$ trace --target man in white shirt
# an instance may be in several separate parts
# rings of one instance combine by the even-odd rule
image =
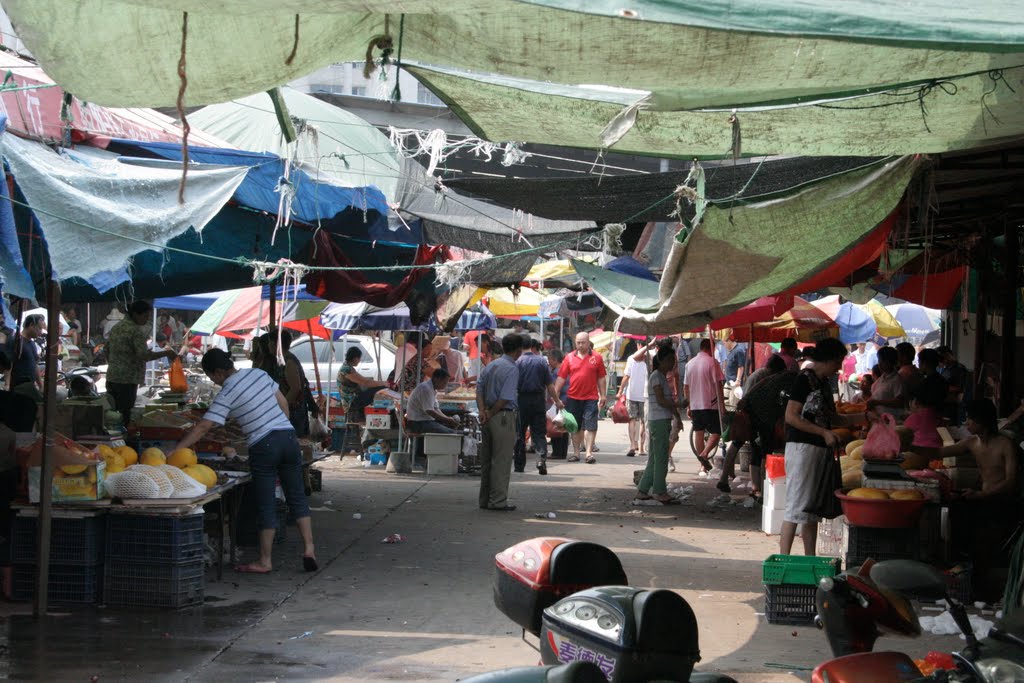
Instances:
[[[625,395],[629,414],[628,432],[630,441],[630,449],[625,456],[633,457],[639,454],[644,455],[644,447],[646,440],[645,402],[647,401],[647,390],[648,376],[647,355],[651,344],[646,344],[637,350],[627,361],[622,382],[618,392],[619,397]]]
[[[434,371],[430,378],[420,383],[411,393],[406,406],[406,418],[410,431],[416,433],[437,433],[452,434],[457,432],[458,421],[443,414],[440,409],[436,391],[445,389],[449,381],[449,374],[443,367]]]

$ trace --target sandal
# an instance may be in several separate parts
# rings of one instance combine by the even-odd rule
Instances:
[[[727,494],[731,492],[731,488],[727,482],[720,481],[716,484],[716,488],[720,491]]]
[[[307,556],[303,556],[302,560],[303,562],[303,567],[306,572],[315,572],[318,568],[318,564],[315,558]]]
[[[567,461],[570,462],[579,462],[580,460],[579,456],[573,455],[567,457]]]
[[[592,456],[588,456],[584,461],[588,464],[594,464],[597,462],[596,458]]]
[[[636,453],[635,449],[631,449],[626,453],[626,457],[635,457]]]
[[[709,458],[702,456],[698,455],[697,458],[705,472],[711,471],[713,469],[713,465]]]

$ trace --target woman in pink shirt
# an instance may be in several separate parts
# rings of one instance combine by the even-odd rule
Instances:
[[[911,402],[911,413],[905,421],[904,425],[914,431],[912,446],[913,451],[931,457],[943,446],[942,439],[936,429],[944,424],[940,412],[944,397],[933,396],[927,384],[923,384],[916,389],[912,395]]]

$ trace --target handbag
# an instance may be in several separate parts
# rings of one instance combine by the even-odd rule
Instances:
[[[828,452],[819,477],[816,483],[814,495],[811,502],[804,508],[804,512],[826,519],[833,519],[843,514],[841,502],[834,493],[842,487],[842,470],[839,458],[839,451]]]
[[[613,423],[618,424],[628,423],[630,420],[628,407],[626,402],[627,400],[625,394],[621,394],[618,398],[611,411],[611,415]]]

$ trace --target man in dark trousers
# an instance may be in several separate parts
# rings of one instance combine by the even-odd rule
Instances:
[[[546,438],[546,397],[550,397],[557,408],[561,411],[562,405],[550,376],[548,362],[540,353],[542,345],[539,340],[534,340],[524,335],[524,352],[515,363],[519,369],[518,398],[519,415],[518,434],[514,454],[514,468],[516,472],[524,472],[526,461],[526,431],[529,429],[537,458],[536,467],[540,475],[547,475],[546,461],[547,457]]]

